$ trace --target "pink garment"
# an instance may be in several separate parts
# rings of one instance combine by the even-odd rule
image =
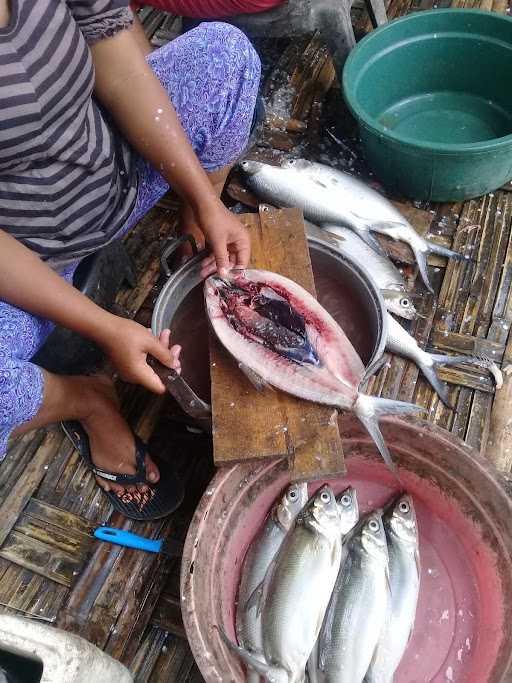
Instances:
[[[256,13],[271,9],[283,3],[286,0],[138,0],[131,3],[134,9],[147,5],[169,12],[177,16],[208,19],[213,18],[221,18],[241,14]]]

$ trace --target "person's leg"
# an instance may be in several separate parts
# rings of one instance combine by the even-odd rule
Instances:
[[[112,382],[105,377],[71,377],[55,375],[47,372],[30,362],[54,327],[50,322],[0,301],[0,461],[5,456],[8,439],[36,428],[62,420],[75,419],[81,421],[89,434],[94,464],[110,471],[129,474],[134,473],[135,449],[133,436],[127,424],[120,414]],[[146,462],[149,480],[158,481],[158,470],[149,458]],[[123,492],[122,486],[110,485],[113,490]],[[97,480],[105,489],[109,484],[104,480]],[[70,281],[73,272],[71,268],[65,275]]]
[[[200,26],[148,55],[147,60],[171,99],[183,126],[200,161],[220,195],[230,168],[246,147],[254,119],[254,113],[260,78],[260,62],[257,54],[247,38],[241,31],[227,24],[212,22]],[[136,206],[125,229],[129,229],[169,190],[168,184],[156,170],[140,158],[139,163],[139,188]],[[204,239],[189,208],[184,206],[181,216],[181,230],[195,235],[200,244]]]

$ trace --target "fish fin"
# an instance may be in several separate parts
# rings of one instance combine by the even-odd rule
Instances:
[[[351,214],[359,223],[359,227],[345,225],[341,227],[348,227],[373,250],[380,255],[387,256],[387,254],[378,241],[371,233],[372,225],[368,223],[368,219],[351,212]],[[329,226],[337,227],[334,223],[330,222],[331,223],[323,223],[319,226],[329,232]],[[334,232],[332,234],[336,235],[339,239],[343,239]]]
[[[386,362],[386,358],[384,356],[380,356],[380,357],[374,360],[365,370],[361,383],[362,384],[370,379],[374,375],[384,366]]]
[[[378,254],[387,257],[387,254],[381,245],[375,237],[371,233],[369,227],[365,226],[364,228],[360,228],[355,231],[358,236],[371,248]]]
[[[256,587],[249,597],[245,605],[245,609],[248,610],[256,606],[257,613],[257,617],[260,617],[264,604],[265,604],[268,593],[270,582],[276,562],[276,557],[274,557],[268,567],[263,580]]]
[[[429,252],[449,258],[461,261],[472,261],[471,257],[454,251],[430,241],[424,240],[425,243]]]
[[[246,610],[251,610],[252,608],[256,608],[258,617],[261,612],[261,605],[263,590],[263,580],[254,590],[249,597],[246,602],[244,608]]]
[[[230,651],[235,654],[249,667],[262,676],[270,683],[288,683],[288,673],[282,668],[269,665],[265,662],[263,662],[243,648],[232,643],[222,627],[217,625],[213,627],[216,628],[223,641]]]
[[[268,388],[272,388],[269,384],[254,371],[243,363],[238,363],[238,366],[241,371],[251,383],[256,390],[260,392]]]
[[[418,266],[419,272],[422,280],[425,286],[430,293],[434,294],[434,291],[429,279],[427,261],[427,250],[413,249]]]
[[[403,227],[406,223],[398,221],[376,221],[369,224],[370,229],[377,232],[381,232],[387,234],[386,230],[393,229],[399,227]]]
[[[397,475],[398,470],[392,459],[379,427],[378,420],[379,416],[395,414],[407,414],[421,412],[425,412],[425,409],[417,405],[395,400],[369,396],[364,394],[359,394],[355,403],[353,409],[358,418],[374,441],[385,462],[392,471]]]

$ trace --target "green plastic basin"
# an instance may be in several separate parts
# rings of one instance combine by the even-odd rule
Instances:
[[[496,189],[512,178],[512,18],[478,10],[446,9],[419,12],[389,23],[366,36],[352,51],[344,67],[343,86],[346,102],[359,124],[360,134],[367,159],[373,170],[387,186],[414,199],[441,201],[456,201],[479,196]]]

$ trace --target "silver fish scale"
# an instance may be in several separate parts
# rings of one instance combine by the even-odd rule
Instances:
[[[365,683],[392,683],[394,674],[402,658],[408,643],[414,624],[419,593],[420,580],[416,558],[417,546],[400,538],[386,525],[388,541],[390,585],[391,589],[391,598],[388,605],[382,633],[371,665],[365,679]]]
[[[379,288],[382,289],[396,288],[405,291],[406,287],[405,279],[391,261],[385,256],[376,252],[370,247],[353,232],[349,229],[341,226],[334,226],[326,224],[321,227],[336,237],[339,244],[340,251],[364,266],[369,270]]]
[[[297,526],[287,538],[279,554],[279,562],[272,578],[263,616],[263,632],[264,650],[267,661],[279,664],[294,674],[289,683],[298,683],[303,680],[306,662],[315,643],[338,571],[341,557],[341,534],[331,540],[303,526]]]
[[[308,489],[306,483],[289,486],[285,493],[274,506],[265,523],[262,531],[251,545],[244,560],[241,579],[238,594],[238,602],[236,618],[236,630],[239,643],[248,650],[263,657],[262,620],[261,607],[258,598],[267,572],[295,519],[308,500]],[[248,681],[259,682],[259,677],[254,674],[249,674]],[[293,489],[295,495],[294,499],[290,499],[290,493]]]
[[[370,663],[381,632],[387,605],[389,589],[386,573],[387,565],[385,554],[380,558],[369,554],[356,535],[349,543],[344,561],[340,571],[319,640],[319,650],[320,664],[316,674],[317,683],[362,683]]]
[[[237,611],[236,628],[239,642],[247,649],[253,651],[262,651],[261,617],[258,613],[258,605],[256,600],[247,605],[248,601],[263,581],[269,566],[279,549],[285,537],[285,530],[281,527],[270,517],[267,521],[260,539],[250,547],[243,565],[247,570],[243,572],[239,590]]]

